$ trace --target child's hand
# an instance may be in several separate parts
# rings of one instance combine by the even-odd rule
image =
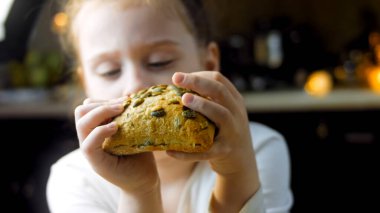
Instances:
[[[193,90],[204,96],[209,98],[207,99],[202,97],[187,93],[182,98],[184,105],[203,114],[214,121],[219,131],[215,138],[214,144],[209,151],[202,153],[195,153],[167,152],[172,156],[179,159],[188,160],[209,160],[215,172],[221,175],[227,175],[256,173],[256,165],[249,127],[249,123],[244,101],[241,95],[236,89],[230,81],[218,72],[202,71],[204,72],[184,73],[177,73],[173,75],[173,83],[179,86]]]
[[[102,150],[102,144],[105,139],[116,133],[117,127],[115,122],[108,123],[112,118],[120,114],[123,110],[122,102],[126,98],[121,98],[110,101],[95,101],[88,99],[84,101],[83,105],[78,106],[75,110],[75,119],[77,132],[80,143],[80,148],[83,153],[95,171],[101,176],[110,182],[131,194],[149,192],[158,188],[159,184],[159,180],[155,163],[152,153],[146,153],[120,157],[110,155]]]

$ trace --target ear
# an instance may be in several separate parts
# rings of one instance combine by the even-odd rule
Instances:
[[[84,77],[84,73],[82,67],[77,67],[76,70],[76,75],[80,85],[82,88],[83,89],[85,88]]]
[[[220,71],[220,51],[217,43],[215,42],[210,42],[207,47],[206,52],[205,69],[209,71]]]

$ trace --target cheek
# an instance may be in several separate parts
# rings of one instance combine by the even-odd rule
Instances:
[[[201,64],[199,59],[194,57],[190,60],[187,61],[184,65],[182,69],[181,69],[177,71],[189,73],[193,72],[204,71],[205,69],[203,65]]]
[[[151,86],[161,84],[172,84],[172,77],[176,71],[180,70],[178,66],[173,69],[174,70],[159,72],[155,73],[155,72],[149,74],[150,81],[149,86]]]
[[[184,66],[185,66],[182,72],[189,72],[204,71],[205,69],[205,61],[202,56],[203,56],[194,46],[193,48],[189,48],[189,50],[187,53],[186,61],[184,62]]]
[[[95,100],[108,100],[120,97],[122,93],[121,89],[117,87],[117,84],[104,84],[104,82],[99,81],[96,77],[92,76],[86,76],[84,79],[84,85],[85,93],[87,97]]]

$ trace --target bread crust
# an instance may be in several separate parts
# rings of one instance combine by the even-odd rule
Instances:
[[[142,90],[130,96],[124,103],[125,111],[114,119],[118,126],[118,131],[112,136],[105,139],[102,146],[103,150],[114,155],[125,155],[151,151],[160,150],[172,150],[186,152],[202,152],[206,151],[212,146],[215,133],[215,125],[205,116],[186,107],[182,103],[181,98],[184,93],[195,93],[195,92],[172,85],[158,85]]]

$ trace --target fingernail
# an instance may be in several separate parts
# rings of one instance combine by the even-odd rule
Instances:
[[[127,98],[123,96],[124,97],[122,97],[115,99],[109,101],[110,104],[116,104],[124,102],[124,100]]]
[[[116,111],[119,111],[123,109],[123,105],[119,103],[118,103],[111,105],[111,108]]]
[[[84,105],[91,103],[91,99],[90,98],[86,98],[83,102]]]
[[[116,122],[112,122],[108,124],[108,128],[113,129],[115,129],[117,127]]]
[[[128,97],[124,96],[122,97],[121,97],[117,99],[116,98],[117,102],[124,102],[122,101],[126,100],[126,98]]]
[[[191,93],[186,93],[182,98],[183,104],[184,102],[187,106],[188,105],[192,103],[194,99],[194,95],[190,94]]]
[[[182,73],[177,72],[173,77],[173,82],[178,84],[183,82],[184,78],[184,74]]]

